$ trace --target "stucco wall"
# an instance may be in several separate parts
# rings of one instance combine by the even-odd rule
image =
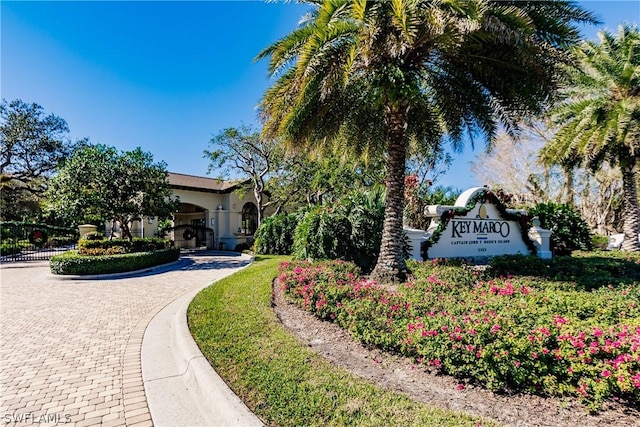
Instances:
[[[251,202],[258,206],[253,193],[249,187],[243,194],[231,193],[222,194],[207,192],[178,189],[174,190],[174,195],[179,197],[182,204],[194,205],[200,209],[190,209],[191,212],[178,212],[175,216],[174,226],[191,224],[193,220],[203,220],[205,227],[214,229],[213,241],[208,233],[206,239],[206,247],[219,249],[221,241],[227,249],[232,250],[237,244],[250,241],[252,236],[245,236],[240,233],[242,224],[242,210],[245,203]],[[148,217],[141,221],[136,221],[132,229],[134,237],[156,237],[158,230],[158,218],[153,218],[150,222]],[[185,241],[182,237],[182,232],[172,236],[179,247],[195,247],[195,240]]]

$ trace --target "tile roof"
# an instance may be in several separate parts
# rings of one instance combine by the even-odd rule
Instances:
[[[168,179],[171,187],[178,189],[191,190],[218,193],[230,193],[244,183],[241,181],[223,181],[218,179],[168,172]]]

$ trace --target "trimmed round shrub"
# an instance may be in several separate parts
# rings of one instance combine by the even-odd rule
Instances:
[[[574,250],[592,250],[592,241],[588,226],[582,217],[570,206],[566,204],[549,203],[540,203],[528,212],[531,218],[538,217],[543,229],[547,229],[552,231],[551,242],[551,248],[554,253],[558,255],[568,255]]]
[[[104,240],[105,238],[104,234],[100,232],[96,231],[92,231],[92,232],[87,233],[81,238],[84,240],[93,240],[91,241],[100,240]]]
[[[252,246],[251,244],[244,242],[245,243],[240,243],[235,246],[233,250],[233,252],[236,252],[241,253],[246,251],[250,251]]]
[[[256,230],[254,248],[258,254],[285,255],[291,254],[292,250],[294,232],[298,224],[298,214],[291,214],[284,213],[265,218],[258,229]]]

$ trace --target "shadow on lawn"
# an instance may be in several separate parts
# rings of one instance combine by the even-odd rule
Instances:
[[[506,256],[495,258],[491,263],[487,273],[494,277],[511,275],[516,276],[525,276],[544,280],[548,282],[569,283],[575,284],[574,289],[588,291],[610,286],[615,287],[640,283],[640,258],[636,255],[626,257],[624,253],[608,252],[580,252],[574,256],[564,256],[556,257],[551,260],[544,260],[531,256]]]

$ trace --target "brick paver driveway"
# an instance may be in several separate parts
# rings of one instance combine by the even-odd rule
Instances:
[[[62,425],[145,426],[152,425],[142,382],[140,351],[145,328],[158,311],[183,293],[211,282],[248,263],[247,257],[205,255],[186,256],[178,265],[136,277],[95,280],[60,280],[49,274],[48,262],[7,263],[0,266],[0,361],[0,425]]]

